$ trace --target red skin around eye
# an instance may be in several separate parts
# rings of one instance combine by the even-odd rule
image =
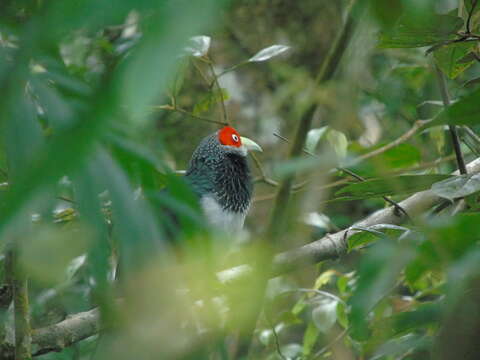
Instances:
[[[224,145],[239,147],[242,146],[240,135],[238,133],[234,128],[227,126],[221,129],[218,134],[218,137],[221,144]],[[235,140],[233,135],[237,135],[236,136],[238,140]]]

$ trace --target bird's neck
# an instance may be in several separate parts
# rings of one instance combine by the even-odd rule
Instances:
[[[226,211],[240,213],[246,212],[250,205],[252,189],[252,182],[249,168],[245,157],[237,154],[226,154],[219,158],[197,157],[192,160],[186,176],[195,191],[201,199],[207,196],[214,199],[218,203],[221,210]]]
[[[243,156],[235,154],[227,154],[217,169],[214,181],[215,181],[215,197],[224,210],[235,212],[246,212],[250,205],[252,190],[252,182],[250,172],[246,158]]]

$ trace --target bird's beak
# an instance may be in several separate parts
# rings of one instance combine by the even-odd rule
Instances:
[[[263,149],[256,143],[252,140],[248,138],[244,137],[241,137],[241,141],[244,147],[249,151],[256,151],[263,152]]]

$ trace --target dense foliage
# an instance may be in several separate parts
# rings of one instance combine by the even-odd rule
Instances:
[[[241,359],[286,359],[477,359],[480,347],[476,337],[480,330],[480,160],[480,5],[477,0],[376,0],[328,1],[246,0],[36,1],[1,0],[0,7],[0,234],[2,249],[0,303],[0,358],[79,359]],[[195,197],[181,176],[198,142],[227,122],[263,146],[264,152],[249,159],[255,176],[255,197],[243,232],[234,239],[207,227]]]

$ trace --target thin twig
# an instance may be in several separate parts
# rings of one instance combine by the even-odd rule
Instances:
[[[77,203],[73,200],[62,196],[57,196],[57,199],[68,202],[73,204]]]
[[[471,5],[471,9],[469,10],[467,19],[466,24],[466,32],[467,34],[471,34],[471,21],[473,14],[478,2],[478,0],[473,0]]]
[[[283,354],[281,350],[279,339],[275,327],[273,323],[268,316],[267,312],[266,314],[265,312],[265,318],[268,324],[272,331],[272,333],[274,337],[276,350],[281,359],[286,360],[288,359],[283,355]]]
[[[209,90],[211,89],[211,85],[212,83],[203,72],[196,62],[197,61],[192,61],[193,64],[195,68],[199,73],[203,80],[207,86]]]
[[[164,110],[181,113],[193,118],[203,121],[220,125],[224,126],[228,125],[227,123],[207,118],[196,115],[188,111],[178,107],[174,107],[170,105],[161,105],[157,106],[153,106],[153,109],[158,110]]]
[[[221,88],[214,68],[213,63],[209,58],[208,65],[214,79],[214,82],[219,92],[220,96],[220,100],[223,116],[224,122],[228,124],[229,122],[225,104],[224,99],[222,88]]]
[[[260,173],[260,178],[255,180],[257,182],[263,182],[269,185],[276,186],[280,185],[279,184],[278,182],[266,176],[266,174],[263,167],[261,163],[257,157],[253,152],[249,153],[253,160]]]
[[[449,128],[452,140],[452,144],[455,152],[457,163],[460,174],[467,174],[465,162],[461,150],[459,138],[457,132],[457,128],[453,125],[449,125]],[[440,91],[445,109],[450,105],[450,99],[446,82],[445,77],[443,73],[437,65],[435,65],[435,68]]]

